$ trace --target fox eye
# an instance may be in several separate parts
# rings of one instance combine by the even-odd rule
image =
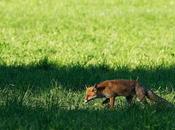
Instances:
[[[94,91],[96,94],[97,90],[98,89],[93,89],[93,93]]]

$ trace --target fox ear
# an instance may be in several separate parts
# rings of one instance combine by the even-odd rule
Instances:
[[[97,89],[97,84],[96,85],[95,83],[94,88]]]
[[[97,84],[95,84],[94,87],[94,91],[97,92]]]

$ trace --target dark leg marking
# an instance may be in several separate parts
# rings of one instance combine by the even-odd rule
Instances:
[[[106,98],[102,103],[103,105],[109,103],[110,99],[108,98]]]

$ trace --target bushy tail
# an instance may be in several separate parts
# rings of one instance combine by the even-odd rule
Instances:
[[[168,106],[166,107],[171,107],[175,108],[174,104],[171,103],[165,99],[157,95],[152,91],[151,90],[147,90],[146,93],[147,98],[152,102],[154,102],[160,104]]]

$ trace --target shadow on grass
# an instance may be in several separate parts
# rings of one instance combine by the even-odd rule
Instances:
[[[59,105],[55,106],[50,106],[47,108],[36,106],[27,106],[21,102],[15,101],[13,96],[11,101],[7,101],[6,104],[0,106],[0,129],[68,129],[100,129],[98,130],[107,129],[174,129],[175,127],[174,123],[175,117],[174,115],[175,111],[173,110],[166,110],[162,109],[158,111],[151,107],[142,108],[137,105],[131,108],[118,108],[113,111],[107,110],[81,109],[71,110],[60,108]],[[140,81],[148,87],[156,89],[160,87],[163,91],[167,87],[171,88],[175,88],[175,65],[167,68],[160,66],[153,68],[139,67],[133,70],[127,67],[121,67],[119,66],[114,69],[106,65],[91,66],[85,67],[79,64],[70,66],[61,66],[50,63],[46,60],[44,60],[35,65],[19,66],[12,66],[0,65],[0,88],[3,89],[5,88],[23,91],[26,91],[27,87],[33,90],[45,90],[50,88],[53,83],[57,83],[66,89],[70,89],[74,91],[81,90],[85,88],[83,86],[93,84],[100,81],[108,79],[135,79],[139,78]]]
[[[137,105],[133,107],[129,108],[119,108],[115,110],[108,110],[102,109],[104,110],[84,109],[71,110],[63,109],[58,107],[54,107],[54,106],[46,108],[32,107],[26,106],[18,102],[8,102],[5,106],[0,106],[0,123],[1,121],[0,128],[3,129],[59,129],[76,129],[74,130],[81,129],[93,129],[97,130],[97,129],[101,130],[106,129],[159,129],[171,129],[175,128],[174,122],[175,118],[174,113],[175,113],[174,109],[164,110],[166,109],[156,110],[149,106],[143,108]]]
[[[156,88],[154,89],[161,88],[159,89],[175,88],[175,65],[167,68],[160,66],[153,68],[139,67],[135,69],[131,69],[127,67],[123,66],[119,66],[115,69],[111,68],[106,65],[102,65],[92,66],[85,67],[79,64],[75,65],[67,66],[61,66],[50,63],[46,60],[41,60],[38,64],[32,65],[16,66],[12,66],[0,65],[0,88],[12,88],[21,90],[22,91],[27,89],[25,88],[30,88],[33,90],[43,90],[47,89],[51,87],[52,83],[56,83],[59,85],[64,86],[65,89],[80,90],[84,89],[85,85],[91,85],[98,82],[108,79],[135,79],[139,78],[139,81],[149,88]]]

